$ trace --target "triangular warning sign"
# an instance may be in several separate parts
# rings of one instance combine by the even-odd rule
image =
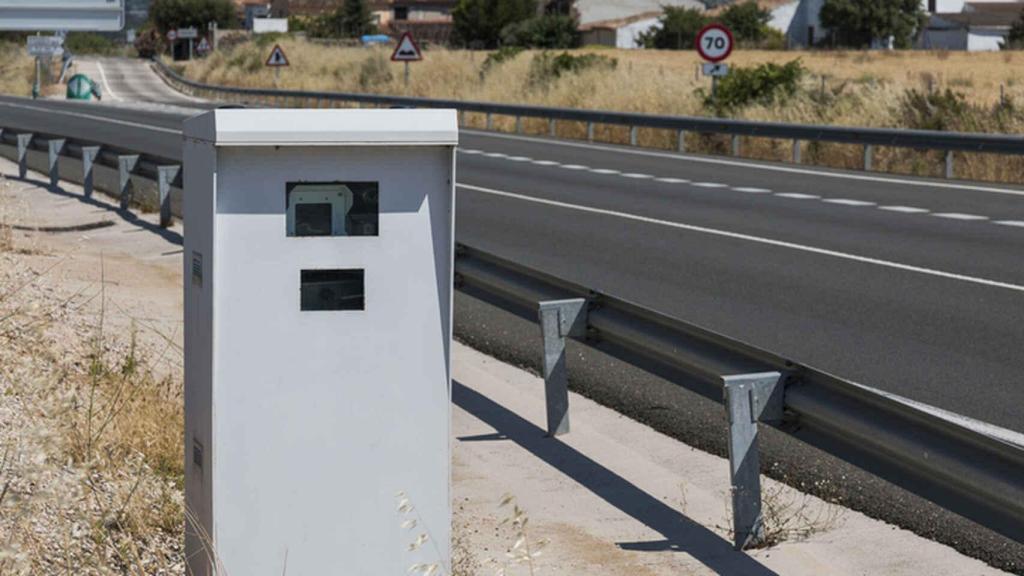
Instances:
[[[207,39],[208,38],[203,37],[200,41],[196,48],[199,53],[206,53],[211,51],[211,46]]]
[[[422,60],[422,53],[409,32],[405,32],[400,39],[391,57],[391,61],[418,61]]]
[[[271,67],[278,67],[289,66],[288,60],[280,46],[275,44],[275,45],[271,53],[266,62],[266,66]]]

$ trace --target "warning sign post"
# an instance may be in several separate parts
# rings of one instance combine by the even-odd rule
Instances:
[[[404,82],[406,87],[408,87],[409,79],[409,62],[420,61],[423,59],[422,54],[420,49],[409,32],[405,32],[401,37],[394,51],[391,56],[391,60],[395,62],[404,62]]]

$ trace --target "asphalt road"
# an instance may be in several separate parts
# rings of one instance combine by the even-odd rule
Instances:
[[[1024,355],[1019,352],[1024,330],[1024,190],[1009,186],[928,180],[656,152],[628,148],[463,131],[458,159],[457,241],[639,303],[841,376],[1024,433]],[[167,109],[140,109],[1,98],[0,126],[58,132],[179,160],[181,120],[205,104],[162,100]],[[649,377],[614,365],[598,352],[575,351],[594,361],[574,379],[593,395],[659,427],[697,438],[696,445],[721,452],[720,430],[703,430],[721,419],[707,416],[658,384],[625,389],[622,382],[639,383]],[[855,493],[842,496],[873,515],[888,516],[1007,568],[1024,559],[1021,550],[992,539],[897,491],[862,478]],[[536,328],[509,317],[496,318],[477,300],[460,296],[465,338],[508,359],[527,364],[535,350],[494,333],[496,327],[523,343]],[[788,463],[793,469],[826,478],[855,473],[810,450],[798,453],[809,463]],[[611,376],[621,379],[619,388],[582,382]],[[788,445],[779,442],[774,455],[785,462]],[[676,417],[666,419],[658,414],[669,407]]]

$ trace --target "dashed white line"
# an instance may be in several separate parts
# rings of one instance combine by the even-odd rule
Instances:
[[[942,218],[965,221],[973,221],[988,220],[988,217],[979,215],[960,213],[933,213],[932,216]]]
[[[523,156],[510,156],[505,159],[507,160],[517,162],[527,162],[532,161],[532,158]]]
[[[820,196],[810,194],[798,193],[776,193],[775,195],[779,197],[787,198],[792,199],[820,199]]]
[[[705,188],[725,188],[729,186],[721,183],[712,182],[696,182],[691,184],[692,186]]]
[[[592,169],[591,172],[596,174],[609,175],[616,175],[622,173],[618,170],[612,169]]]
[[[873,202],[851,199],[833,198],[828,199],[822,199],[823,202],[841,205],[852,206],[873,206],[877,203]]]
[[[458,151],[462,153],[472,155],[483,154],[483,151],[475,149],[469,149],[459,148]]]
[[[995,221],[992,223],[1005,226],[1020,227],[1024,228],[1024,221],[1012,220],[1003,220],[999,221]]]
[[[661,178],[655,178],[656,181],[664,183],[675,184],[682,184],[689,183],[690,180],[678,178],[666,177]]]
[[[558,162],[547,160],[533,160],[532,163],[537,165],[544,166],[554,166],[559,164]]]
[[[740,240],[826,256],[926,275],[975,284],[1011,290],[1024,293],[1024,286],[985,278],[965,275],[854,254],[746,234],[711,228],[603,209],[535,197],[487,188],[458,183],[457,187],[482,193],[595,214],[616,217],[629,220]]]
[[[770,193],[772,191],[764,188],[750,187],[733,187],[732,190],[743,193],[760,194]]]
[[[484,153],[484,157],[485,156],[493,158],[507,158],[507,155],[502,153],[488,152],[490,153]]]
[[[888,211],[910,214],[918,214],[931,212],[927,209],[917,207],[896,205],[890,205],[888,206],[881,206],[877,209]]]
[[[647,174],[639,173],[621,173],[623,177],[635,179],[653,179],[655,176]]]
[[[561,168],[571,170],[589,170],[589,167],[583,165],[575,164],[565,164],[560,166]]]

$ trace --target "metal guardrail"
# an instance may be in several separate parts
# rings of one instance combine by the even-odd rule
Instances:
[[[813,125],[712,118],[659,115],[467,101],[354,93],[260,89],[211,85],[184,78],[160,60],[154,60],[154,68],[164,80],[180,91],[197,95],[246,102],[253,101],[273,105],[295,104],[321,108],[326,103],[338,102],[392,106],[457,109],[461,114],[468,112],[486,114],[486,129],[492,129],[494,115],[514,117],[517,134],[523,132],[522,118],[548,119],[549,134],[555,135],[557,121],[573,121],[587,124],[587,141],[594,141],[594,127],[599,124],[629,127],[631,145],[637,145],[637,128],[675,130],[679,152],[685,152],[685,133],[731,135],[731,154],[739,157],[741,150],[741,136],[793,140],[792,162],[801,163],[801,142],[808,141],[863,145],[864,171],[872,168],[874,147],[881,146],[945,151],[945,178],[954,178],[954,152],[1024,154],[1024,137],[1015,135]]]
[[[455,269],[457,286],[481,290],[512,306],[537,309],[544,339],[544,359],[549,433],[553,435],[569,431],[564,349],[566,337],[596,343],[630,363],[672,369],[693,378],[681,383],[723,403],[729,416],[729,441],[736,546],[742,548],[758,541],[761,529],[757,423],[769,424],[948,509],[1019,542],[1024,542],[1024,436],[845,380],[728,337],[616,298],[465,246],[458,246]],[[158,182],[162,225],[171,222],[170,186],[180,186],[180,165],[163,165],[158,158],[103,147],[54,135],[41,135],[0,128],[0,143],[16,146],[20,173],[25,176],[29,149],[46,150],[51,184],[56,186],[61,175],[57,165],[62,156],[82,160],[86,194],[91,194],[92,165],[99,164],[118,170],[122,209],[128,209],[129,177],[133,175]]]

